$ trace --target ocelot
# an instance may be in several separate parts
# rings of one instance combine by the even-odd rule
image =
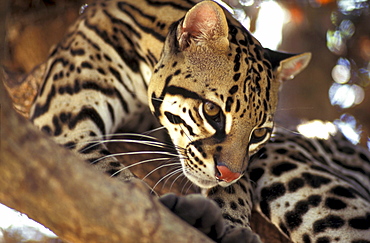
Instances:
[[[104,143],[98,142],[107,139],[121,126],[127,131],[140,133],[158,126],[157,121],[166,128],[174,145],[178,152],[183,172],[191,182],[203,189],[205,195],[213,200],[220,206],[223,217],[231,229],[239,227],[249,229],[250,214],[253,206],[294,242],[344,242],[361,243],[370,242],[370,153],[365,149],[352,145],[339,134],[327,140],[311,139],[283,129],[274,128],[273,118],[276,109],[280,84],[296,75],[306,67],[310,59],[310,53],[296,55],[282,53],[263,48],[257,40],[220,5],[211,1],[196,3],[189,0],[111,0],[90,4],[60,43],[53,48],[47,61],[43,81],[31,110],[30,119],[41,130],[53,137],[56,142],[70,149],[99,169],[121,180],[133,179],[134,175],[109,153]],[[174,207],[173,200],[184,200],[171,195],[160,199],[170,208]],[[223,241],[222,233],[216,233],[215,241]],[[199,200],[189,201],[195,209]],[[234,242],[247,242],[249,238],[239,239]],[[252,237],[254,242],[259,242],[258,237]]]

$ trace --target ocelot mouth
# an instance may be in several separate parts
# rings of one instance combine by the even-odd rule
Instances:
[[[212,178],[208,177],[204,178],[202,178],[195,174],[193,174],[189,172],[184,172],[184,173],[189,180],[201,188],[208,189],[217,186],[227,187],[231,185],[240,179],[243,175],[244,174],[239,173],[235,173],[233,174],[238,174],[238,176],[232,179],[228,180],[219,179],[216,175]]]
[[[190,172],[188,172],[184,171],[184,173],[188,179],[196,185],[202,188],[206,189],[214,187],[218,185],[219,185],[219,181],[215,178],[217,177],[212,178],[208,177],[202,178],[199,176]]]

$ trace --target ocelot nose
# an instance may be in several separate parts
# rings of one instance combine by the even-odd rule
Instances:
[[[241,176],[241,173],[236,173],[231,171],[227,166],[223,165],[216,165],[216,170],[217,168],[218,172],[216,172],[216,178],[218,179],[226,182],[229,183],[237,179]]]

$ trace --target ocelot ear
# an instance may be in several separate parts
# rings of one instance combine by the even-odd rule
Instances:
[[[295,54],[291,54],[280,52],[270,50],[265,47],[264,52],[265,57],[270,60],[270,62],[276,74],[277,80],[284,81],[291,79],[302,71],[306,68],[311,58],[311,53]]]
[[[212,1],[204,1],[197,4],[187,12],[182,23],[178,28],[177,38],[179,43],[180,51],[189,50],[197,51],[199,46],[206,48],[210,48],[216,51],[227,51],[229,46],[228,35],[228,27],[226,17],[223,9],[216,3]]]

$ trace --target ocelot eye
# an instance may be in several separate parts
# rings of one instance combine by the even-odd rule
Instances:
[[[260,129],[255,129],[253,132],[252,136],[251,137],[251,143],[257,143],[263,141],[270,132],[272,130],[269,128],[258,128]]]
[[[205,115],[210,116],[208,117],[214,118],[218,116],[220,114],[221,108],[217,105],[212,102],[207,101],[207,102],[204,103],[203,108]]]

